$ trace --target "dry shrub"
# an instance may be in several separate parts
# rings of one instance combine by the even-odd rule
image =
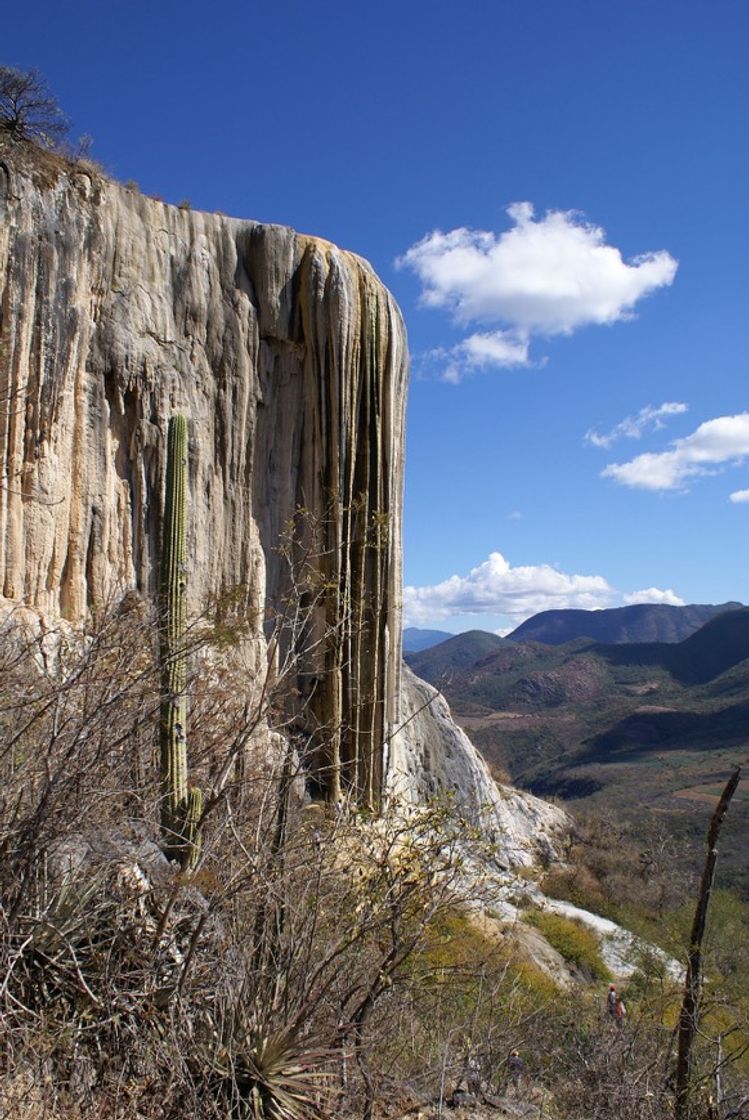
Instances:
[[[7,620],[0,665],[0,838],[2,1065],[7,1093],[22,1095],[31,1084],[38,1095],[15,1114],[29,1120],[38,1104],[47,1115],[151,1118],[316,1115],[362,1103],[371,1110],[382,1080],[376,1043],[382,1008],[393,1007],[413,988],[409,964],[434,922],[478,889],[464,872],[473,847],[477,861],[491,856],[490,847],[445,804],[374,818],[351,807],[304,807],[304,741],[286,725],[298,719],[298,700],[287,706],[283,692],[293,687],[294,666],[260,664],[258,637],[226,608],[193,625],[189,747],[192,773],[206,791],[201,861],[193,873],[184,873],[162,853],[158,828],[157,742],[159,694],[155,620],[147,605],[130,595],[120,607],[94,618],[85,636],[68,629],[44,635],[30,619],[17,615]]]

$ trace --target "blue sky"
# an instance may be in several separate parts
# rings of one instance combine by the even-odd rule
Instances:
[[[13,6],[3,19],[3,64],[40,68],[79,133],[94,136],[93,154],[116,176],[171,201],[282,224],[323,236],[368,258],[402,305],[414,361],[409,406],[404,537],[407,621],[448,630],[513,628],[525,616],[550,607],[614,606],[635,600],[701,602],[748,601],[749,433],[746,365],[749,352],[749,67],[749,6],[741,0],[525,0],[284,3],[53,3]]]

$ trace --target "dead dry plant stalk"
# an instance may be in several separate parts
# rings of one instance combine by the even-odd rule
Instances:
[[[707,854],[691,931],[683,1001],[678,1024],[678,1049],[675,1082],[676,1091],[674,1110],[675,1120],[690,1120],[691,1114],[690,1094],[692,1075],[692,1046],[699,1026],[702,989],[702,945],[713,886],[718,855],[717,846],[724,819],[741,777],[741,768],[736,766],[724,789],[710,823],[707,839]]]

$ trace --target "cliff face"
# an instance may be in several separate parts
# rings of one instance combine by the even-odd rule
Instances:
[[[256,627],[258,667],[264,658],[263,620],[268,606],[289,597],[302,608],[299,704],[327,797],[335,800],[343,790],[375,806],[384,789],[413,801],[448,789],[472,815],[487,810],[508,866],[543,857],[564,815],[516,791],[499,794],[473,747],[452,722],[444,702],[410,674],[401,689],[401,518],[407,347],[399,310],[366,262],[327,243],[284,228],[173,208],[61,163],[41,165],[19,151],[15,159],[0,154],[0,589],[7,603],[23,603],[41,615],[83,623],[92,607],[135,588],[148,597],[156,594],[168,419],[175,411],[187,415],[189,427],[188,603],[194,616],[212,599],[228,598]],[[291,524],[295,543],[290,553],[282,547]]]
[[[192,611],[229,592],[260,628],[265,608],[283,593],[287,562],[277,549],[286,525],[295,521],[298,554],[308,549],[318,576],[305,638],[309,649],[303,679],[310,732],[325,727],[324,748],[335,797],[338,778],[364,801],[377,801],[383,778],[382,746],[399,717],[402,443],[407,357],[404,329],[395,303],[364,261],[325,242],[282,228],[170,207],[80,170],[36,166],[6,153],[0,159],[0,590],[5,599],[25,603],[44,615],[81,622],[93,604],[118,598],[128,588],[155,593],[168,416],[177,411],[189,417],[189,594]]]

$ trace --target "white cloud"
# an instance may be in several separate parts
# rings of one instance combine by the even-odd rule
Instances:
[[[493,332],[473,334],[452,348],[436,348],[422,356],[420,364],[428,373],[436,368],[438,379],[457,385],[468,373],[480,372],[490,367],[509,368],[530,365],[528,340],[520,339],[509,332],[498,330]]]
[[[749,412],[730,416],[720,417],[702,423],[691,435],[672,442],[670,450],[658,453],[644,453],[625,463],[608,465],[602,473],[602,477],[609,477],[629,487],[653,490],[670,490],[683,488],[689,479],[713,473],[722,464],[738,465],[749,452]]]
[[[422,284],[422,305],[447,309],[458,323],[501,324],[502,330],[488,334],[472,334],[450,353],[456,364],[464,360],[467,370],[489,366],[528,365],[528,344],[532,335],[564,335],[588,324],[609,324],[630,317],[637,302],[655,289],[672,284],[678,264],[666,250],[643,254],[626,263],[618,249],[605,243],[605,232],[574,211],[550,211],[536,221],[531,203],[522,201],[507,208],[514,227],[500,234],[464,228],[429,233],[398,259],[396,265],[414,270]],[[451,380],[460,379],[454,371]]]
[[[645,429],[660,430],[664,428],[663,417],[684,413],[688,410],[688,406],[681,402],[664,402],[661,406],[655,407],[649,405],[644,407],[634,416],[626,417],[607,433],[601,434],[591,429],[585,435],[585,441],[599,448],[608,448],[620,438],[628,438],[639,439]]]
[[[677,606],[681,606],[685,605],[685,601],[681,598],[671,589],[662,590],[655,587],[649,588],[634,592],[623,596],[623,601],[626,605],[645,604],[664,604]]]
[[[466,359],[472,367],[524,365],[528,364],[528,340],[519,339],[508,332],[497,330],[498,331],[470,335],[459,347]]]
[[[512,567],[499,552],[493,552],[484,562],[471,570],[467,576],[454,575],[438,584],[425,587],[405,587],[404,592],[404,611],[408,625],[419,625],[443,620],[457,614],[504,615],[511,617],[514,626],[532,615],[544,610],[556,608],[573,608],[594,609],[609,606],[614,593],[604,577],[597,576],[568,575],[548,565]]]
[[[730,494],[729,499],[731,502],[739,504],[742,503],[749,503],[749,489],[745,489],[736,491]]]

